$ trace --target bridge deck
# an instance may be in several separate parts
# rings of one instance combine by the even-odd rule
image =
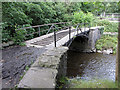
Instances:
[[[26,41],[26,44],[29,48],[29,46],[33,46],[39,48],[45,47],[47,49],[52,49],[54,46],[54,33],[49,33],[51,34],[44,35],[30,40]],[[57,47],[65,44],[69,39],[69,29],[65,29],[67,30],[63,30],[56,33],[56,35]],[[77,30],[76,32],[74,28],[72,28],[71,31],[71,38],[73,38],[73,36],[77,34]],[[82,31],[83,32],[89,30],[89,28],[83,28],[81,29]],[[81,31],[79,29],[78,34],[82,32]]]

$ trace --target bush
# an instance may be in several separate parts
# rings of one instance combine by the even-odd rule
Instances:
[[[30,29],[26,29],[14,30],[17,32],[14,34],[14,38],[13,36],[12,39],[15,43],[16,44],[18,44],[26,40],[31,39],[34,37],[34,34],[31,33],[35,32],[35,29],[31,28]],[[24,24],[22,28],[26,27],[30,27],[31,25],[30,24],[26,24],[25,26]],[[21,28],[21,26],[16,27],[19,28]],[[26,37],[27,34],[31,34],[27,36]]]
[[[96,49],[99,50],[106,49],[113,48],[113,52],[115,55],[116,52],[117,40],[118,42],[117,37],[118,36],[113,36],[105,35],[100,38],[102,39],[99,39],[96,43]]]
[[[5,30],[6,26],[8,27],[7,23],[1,23],[2,27],[2,42],[6,42],[11,41],[10,30],[6,29]]]
[[[88,23],[88,25],[90,25],[91,27],[91,25],[94,20],[94,15],[91,13],[90,12],[84,13],[81,11],[79,12],[75,12],[73,16],[73,21],[72,19],[73,24],[84,23]]]
[[[26,33],[26,34],[30,34],[31,35],[27,36],[26,37],[27,40],[30,39],[34,38],[34,34],[31,33],[34,33],[35,31],[35,29],[33,28],[28,28],[30,29],[25,29]],[[31,27],[31,25],[30,24],[26,24],[22,26],[24,27],[22,28],[27,27]]]
[[[84,23],[85,19],[85,15],[81,10],[80,12],[76,12],[74,13],[72,22],[75,24],[80,23]]]
[[[118,23],[110,22],[107,20],[99,20],[95,23],[99,26],[104,26],[104,32],[118,32]]]
[[[12,39],[16,45],[17,44],[18,44],[24,41],[25,40],[25,36],[26,32],[25,30],[18,30],[17,30],[15,35],[14,33],[14,37]]]
[[[85,17],[85,21],[84,22],[86,23],[90,23],[90,26],[93,21],[94,21],[94,17],[92,13],[88,12]]]
[[[8,30],[2,30],[2,42],[7,42],[11,40],[11,38]]]

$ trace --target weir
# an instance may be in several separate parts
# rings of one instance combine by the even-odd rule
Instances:
[[[67,51],[69,50],[73,50],[81,52],[95,52],[95,42],[100,38],[102,34],[102,29],[103,31],[104,27],[93,27],[88,30],[84,32],[81,32],[76,35],[70,39],[67,39],[69,40],[62,45],[64,46],[60,46],[49,49],[38,58],[28,71],[20,82],[18,86],[18,88],[55,88],[56,86],[56,81],[59,80],[60,77],[65,76],[66,76],[67,64]],[[66,39],[68,36],[62,38]],[[59,41],[57,42],[62,42],[60,41]],[[67,47],[68,46],[70,47]]]

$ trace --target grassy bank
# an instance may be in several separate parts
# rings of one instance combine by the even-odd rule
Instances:
[[[117,53],[116,52],[117,43],[118,41],[117,36],[104,35],[100,38],[102,39],[99,39],[96,43],[96,49],[99,50],[105,50],[111,48],[113,49],[113,54]]]
[[[102,80],[98,79],[96,80],[92,80],[86,81],[88,80],[74,79],[70,79],[72,80],[68,80],[68,84],[69,88],[118,88],[117,83],[114,82],[110,80]]]
[[[103,79],[98,79],[96,78],[92,80],[86,80],[74,78],[70,79],[66,77],[62,77],[59,81],[59,85],[57,85],[57,88],[118,88],[118,84],[115,82],[111,80]]]

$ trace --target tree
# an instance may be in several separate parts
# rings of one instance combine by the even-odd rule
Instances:
[[[102,13],[105,13],[103,14],[108,13],[118,13],[119,9],[118,11],[118,2],[93,2],[94,6],[93,4],[94,7],[92,11],[94,14],[99,15]]]

